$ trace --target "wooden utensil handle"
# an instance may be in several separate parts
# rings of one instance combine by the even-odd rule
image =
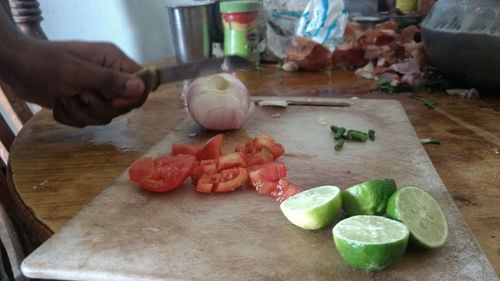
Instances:
[[[159,76],[158,76],[156,67],[152,66],[148,66],[137,72],[133,74],[142,79],[145,85],[145,92],[148,93],[156,90],[159,86]]]

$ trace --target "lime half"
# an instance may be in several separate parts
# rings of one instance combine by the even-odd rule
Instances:
[[[341,256],[351,267],[371,271],[378,271],[400,259],[405,252],[409,237],[409,230],[403,223],[379,216],[360,215],[347,218],[337,223],[333,229],[333,237],[335,245]]]
[[[326,185],[306,190],[292,196],[280,204],[280,208],[285,216],[292,224],[305,229],[314,230],[322,228],[332,223],[335,219],[341,208],[342,200],[340,189],[335,186]]]
[[[349,216],[358,215],[384,215],[386,212],[386,208],[388,200],[392,194],[396,191],[396,182],[392,179],[376,179],[374,180],[370,180],[353,186],[348,188],[342,192],[343,205],[343,209]]]
[[[401,188],[393,194],[389,200],[387,210],[387,216],[401,221],[409,228],[411,235],[410,241],[416,242],[416,244],[425,248],[436,248],[442,246],[446,241],[448,234],[448,229],[446,220],[444,215],[436,200],[431,195],[421,188],[414,186],[406,186]]]

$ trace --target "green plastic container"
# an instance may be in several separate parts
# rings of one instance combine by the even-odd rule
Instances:
[[[259,42],[257,26],[258,19],[259,3],[258,1],[228,1],[224,2],[220,2],[220,11],[222,15],[224,30],[224,55],[239,55],[255,62],[256,69],[260,64],[260,54],[258,48],[258,42]]]

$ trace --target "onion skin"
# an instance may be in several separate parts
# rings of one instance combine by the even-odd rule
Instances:
[[[197,78],[189,84],[186,97],[188,111],[193,119],[202,126],[208,129],[221,131],[235,129],[239,128],[253,112],[255,108],[254,102],[250,98],[248,91],[244,84],[232,74],[225,73],[221,73],[215,75]]]

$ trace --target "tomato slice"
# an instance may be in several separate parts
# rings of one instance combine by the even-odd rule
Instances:
[[[278,183],[278,181],[268,181],[266,182],[262,182],[260,183],[255,187],[258,193],[264,195],[272,196],[272,193],[275,189]]]
[[[217,159],[220,157],[221,153],[221,146],[223,138],[223,134],[218,134],[207,141],[200,153],[198,159],[200,160],[213,159]]]
[[[156,158],[152,158],[146,157],[133,163],[129,171],[129,178],[133,181],[138,182],[142,188],[155,192],[166,192],[174,189],[180,186],[192,172],[196,159],[194,156],[181,154],[182,155],[168,156],[163,156]]]
[[[287,188],[282,195],[278,196],[276,199],[276,201],[281,202],[298,193],[301,191],[300,188],[299,188],[291,183],[288,182],[288,184]]]
[[[246,167],[247,165],[245,160],[240,152],[235,152],[229,154],[220,156],[218,160],[218,164],[217,168],[219,171],[222,170],[229,168],[238,167]]]
[[[214,175],[206,174],[202,174],[196,183],[196,190],[197,192],[206,193],[210,193],[214,190],[214,186],[220,179],[220,174]]]
[[[200,153],[202,148],[198,146],[190,144],[173,144],[172,146],[172,150],[171,154],[173,155],[177,155],[182,154],[192,155],[198,158],[198,156]]]
[[[258,190],[262,188],[262,186],[265,182],[278,181],[282,178],[286,177],[286,173],[287,169],[285,163],[278,161],[256,166],[249,168],[249,178],[252,186]]]
[[[248,173],[246,169],[241,167],[236,167],[238,168],[234,168],[226,169],[219,172],[222,176],[220,180],[215,187],[215,192],[228,192],[233,191],[238,188],[242,186],[248,179]]]
[[[284,149],[282,145],[275,141],[272,137],[265,135],[258,135],[249,141],[243,146],[237,146],[235,150],[242,152],[246,154],[254,154],[261,151],[265,149],[272,154],[274,160],[278,158],[284,154]]]
[[[196,185],[196,191],[205,193],[216,192],[228,192],[233,191],[242,186],[248,179],[248,173],[245,168],[240,167],[231,168],[222,170],[215,174],[209,174],[205,173],[201,175]]]
[[[154,172],[154,160],[149,157],[145,157],[143,158],[135,161],[131,166],[129,170],[129,179],[136,182],[143,178],[151,176]]]
[[[278,202],[281,202],[301,191],[298,187],[289,182],[286,178],[287,170],[285,163],[278,161],[270,163],[249,167],[249,177],[251,185],[256,189],[259,194],[275,197]]]
[[[272,154],[267,149],[263,148],[262,150],[251,154],[244,154],[244,157],[245,161],[249,167],[251,166],[260,165],[271,162],[273,162],[274,158]]]
[[[195,183],[199,180],[198,179],[203,175],[201,174],[206,174],[211,175],[217,173],[217,167],[218,161],[213,159],[210,159],[206,160],[196,161],[196,162],[192,171],[191,176]]]
[[[272,137],[265,135],[259,135],[255,137],[255,138],[257,145],[261,148],[259,149],[265,148],[270,151],[274,158],[275,160],[284,154],[284,150],[283,146],[275,141]]]
[[[285,179],[287,178],[281,178],[277,183],[274,190],[271,192],[271,196],[276,197],[276,198],[283,195],[287,189],[289,184],[289,182]]]

